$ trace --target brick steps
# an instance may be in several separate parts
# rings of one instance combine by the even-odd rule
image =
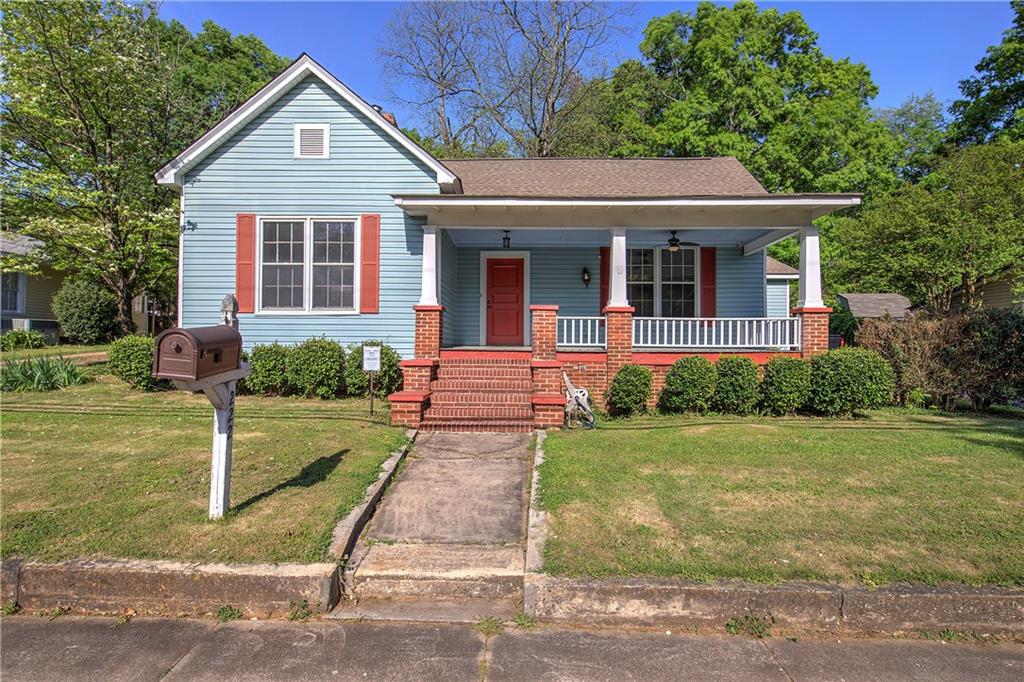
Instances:
[[[432,395],[430,405],[424,412],[420,427],[426,431],[530,432],[534,428],[534,415],[532,404],[533,380],[529,358],[442,358],[435,379],[430,386]]]
[[[499,382],[493,379],[481,378],[438,379],[431,383],[431,392],[488,392],[492,393],[503,392],[524,392],[528,393],[532,391],[532,379],[528,377],[524,379],[504,379]]]
[[[480,407],[503,405],[529,406],[531,402],[532,392],[497,389],[472,390],[458,389],[439,389],[435,388],[432,393],[431,400],[431,405],[438,406],[442,405],[451,406],[482,406]]]
[[[454,421],[444,418],[430,418],[425,416],[420,424],[420,429],[424,431],[445,432],[511,433],[528,433],[535,430],[533,417],[526,419],[512,419],[465,421]]]
[[[424,418],[443,418],[455,420],[498,419],[513,418],[528,419],[533,417],[532,405],[501,405],[497,406],[485,405],[432,405],[425,411]]]
[[[495,367],[491,368],[485,367],[450,367],[442,365],[438,368],[437,375],[438,380],[480,379],[491,380],[499,379],[518,380],[530,380],[531,374],[529,367]]]

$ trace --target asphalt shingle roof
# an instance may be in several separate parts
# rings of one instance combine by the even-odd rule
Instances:
[[[786,264],[771,257],[766,257],[766,275],[779,275],[794,276],[799,274],[798,270]]]
[[[905,317],[911,305],[909,299],[902,295],[889,293],[846,293],[837,295],[838,300],[846,305],[855,318],[876,318],[883,317],[887,314],[896,318]]]

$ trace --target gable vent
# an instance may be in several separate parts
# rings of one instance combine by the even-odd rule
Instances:
[[[329,124],[296,124],[295,129],[295,158],[329,158]]]

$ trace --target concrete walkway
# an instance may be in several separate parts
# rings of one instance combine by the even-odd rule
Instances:
[[[343,603],[333,616],[345,618],[394,618],[471,621],[487,615],[511,617],[522,598],[531,433],[457,433],[421,432],[395,483],[389,488],[354,553],[355,572],[351,581],[359,604]]]
[[[510,629],[486,639],[471,626],[380,623],[241,621],[220,625],[212,621],[138,619],[119,626],[113,619],[62,617],[54,621],[29,615],[2,618],[0,625],[0,674],[4,682],[99,680],[402,680],[685,680],[843,680],[847,681],[918,680],[932,682],[971,680],[1024,680],[1024,645],[1010,644],[983,646],[907,640],[788,640],[621,631],[546,628]]]

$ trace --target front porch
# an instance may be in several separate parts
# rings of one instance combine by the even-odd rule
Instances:
[[[737,201],[721,211],[676,212],[670,223],[663,209],[638,218],[643,206],[630,208],[631,222],[623,219],[626,209],[613,207],[597,218],[592,211],[568,215],[557,209],[540,207],[518,222],[491,208],[437,207],[446,200],[434,197],[421,213],[407,205],[402,208],[431,221],[423,228],[421,297],[416,309],[416,358],[402,362],[406,389],[392,397],[394,421],[435,430],[492,430],[558,427],[562,424],[564,400],[562,372],[589,391],[600,408],[607,385],[624,364],[642,364],[653,369],[655,397],[660,391],[666,370],[680,357],[697,354],[715,359],[723,354],[743,354],[762,364],[775,355],[807,356],[827,350],[828,312],[821,299],[820,257],[817,230],[810,222],[815,210],[800,210],[799,226],[793,227],[794,213],[783,204],[740,209]],[[794,233],[799,236],[801,249],[798,305],[787,316],[767,316],[765,248]],[[621,219],[632,227],[601,225]]]

